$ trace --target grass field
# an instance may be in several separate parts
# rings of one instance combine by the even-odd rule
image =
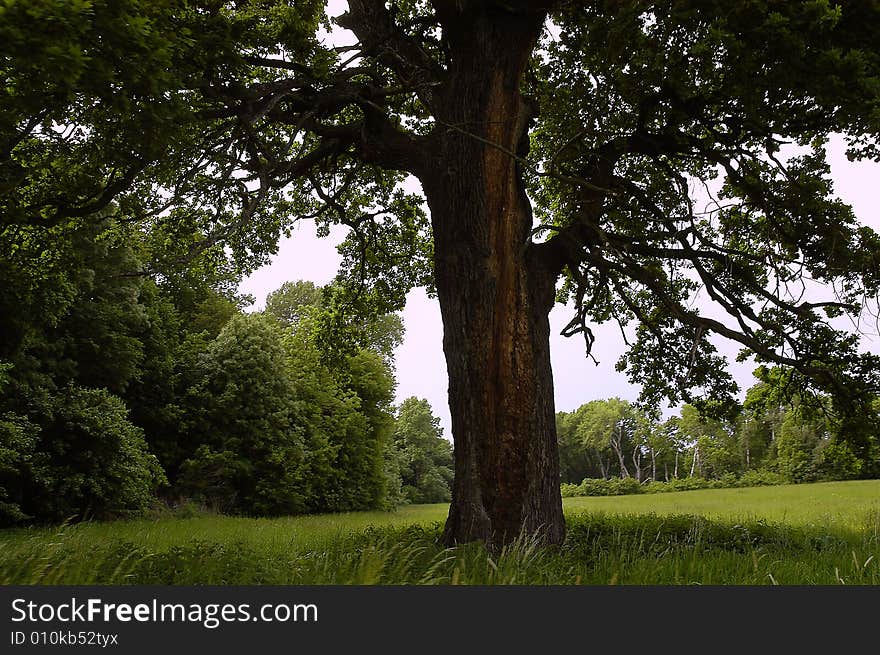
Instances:
[[[880,584],[880,480],[790,486],[707,490],[615,497],[571,498],[564,500],[569,534],[563,547],[539,548],[525,540],[494,556],[475,544],[445,550],[438,541],[446,510],[444,505],[409,506],[392,513],[373,512],[269,519],[252,519],[214,516],[172,517],[0,531],[0,584],[632,584]]]

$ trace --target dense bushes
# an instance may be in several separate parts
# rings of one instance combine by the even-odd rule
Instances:
[[[562,483],[561,488],[563,497],[584,496],[611,496],[635,494],[644,492],[641,484],[631,478],[614,478],[605,479],[586,478],[580,484]]]
[[[128,420],[127,409],[122,401],[104,390],[71,387],[56,399],[44,425],[35,425],[22,418],[7,417],[0,425],[0,516],[5,524],[33,517],[55,520],[74,518],[114,516],[146,509],[154,503],[156,489],[167,480],[155,456],[149,452],[142,431]]]
[[[738,477],[732,474],[726,474],[717,479],[710,479],[693,476],[681,478],[674,478],[667,481],[651,481],[640,483],[632,478],[613,478],[606,479],[585,478],[580,484],[564,483],[561,486],[562,497],[605,496],[613,496],[648,493],[657,493],[703,489],[762,486],[785,484],[789,481],[781,474],[764,470],[751,470]]]
[[[9,412],[0,417],[0,526],[15,523],[29,518],[21,506],[24,499],[24,492],[30,476],[30,462],[33,457],[40,428],[32,423],[26,418]]]

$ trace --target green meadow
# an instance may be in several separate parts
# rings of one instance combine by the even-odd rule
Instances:
[[[545,549],[525,539],[495,554],[474,543],[446,549],[439,543],[446,505],[411,505],[394,511],[254,519],[213,515],[173,516],[0,531],[0,584],[476,584],[783,585],[880,584],[880,480],[763,487],[703,490],[660,494],[564,499],[569,534],[564,545]]]

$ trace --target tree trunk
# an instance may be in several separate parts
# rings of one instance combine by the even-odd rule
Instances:
[[[610,444],[618,459],[620,468],[620,475],[622,479],[629,478],[630,476],[625,464],[625,460],[622,448],[623,435],[622,435],[620,426],[619,425],[614,429],[612,431],[612,436],[610,442]],[[613,435],[617,435],[616,439]],[[615,434],[615,429],[617,430]]]
[[[597,448],[593,446],[593,451],[595,455],[601,478],[604,479],[609,479],[608,471],[609,465],[607,465],[605,460],[602,455],[601,451]]]
[[[631,460],[633,464],[633,477],[637,482],[641,482],[641,455],[637,447],[634,446],[631,455]]]
[[[549,340],[549,312],[554,303],[556,274],[530,243],[532,213],[515,153],[521,150],[533,113],[520,91],[522,73],[541,28],[541,20],[529,14],[488,13],[488,9],[459,26],[445,25],[444,33],[457,57],[451,63],[435,131],[436,165],[420,177],[432,215],[435,255],[435,281],[443,320],[455,462],[452,501],[444,535],[447,544],[481,540],[496,548],[522,535],[537,536],[543,543],[560,543],[564,536]]]

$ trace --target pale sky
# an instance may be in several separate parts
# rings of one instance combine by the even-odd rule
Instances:
[[[551,313],[551,359],[554,376],[556,411],[570,411],[591,400],[616,396],[631,401],[638,397],[639,389],[630,384],[624,375],[615,371],[614,366],[625,347],[618,326],[612,323],[593,327],[596,340],[593,350],[598,366],[585,357],[585,345],[582,337],[563,338],[559,333],[574,314],[570,308],[558,305]],[[406,307],[402,314],[406,330],[404,341],[396,352],[397,403],[410,396],[426,398],[441,421],[446,438],[451,437],[447,392],[448,383],[442,347],[442,326],[437,301],[428,298],[423,289],[415,289],[408,295]],[[253,295],[257,302],[251,309],[258,310],[264,307],[266,295],[288,281],[309,280],[319,285],[327,284],[335,276],[341,259],[335,247],[345,234],[342,228],[337,228],[325,239],[317,239],[313,222],[296,224],[292,237],[281,241],[278,252],[269,264],[244,279],[239,292]],[[832,140],[828,152],[837,195],[852,205],[860,221],[880,231],[878,186],[880,182],[880,164],[869,162],[850,163],[845,159],[842,140]],[[743,391],[754,383],[751,372],[754,367],[751,363],[738,364],[733,360],[740,347],[715,342],[731,361],[730,370]],[[331,0],[328,5],[329,15],[337,15],[346,9],[346,2]],[[333,34],[333,43],[338,44],[352,42],[351,36],[343,32]],[[869,346],[872,350],[879,345],[876,336]]]

